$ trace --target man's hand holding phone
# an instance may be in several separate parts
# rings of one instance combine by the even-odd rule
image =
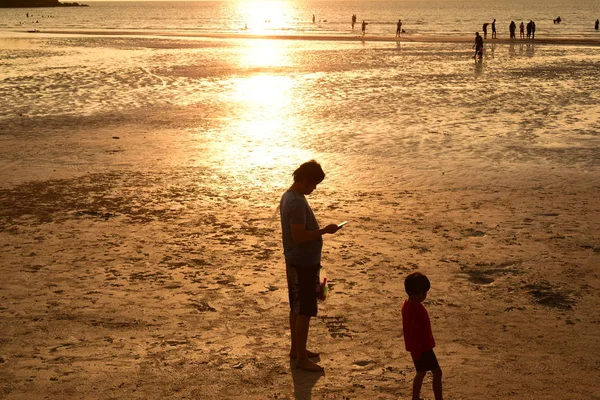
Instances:
[[[326,226],[323,230],[323,232],[329,234],[333,234],[337,232],[342,227],[347,224],[347,221],[345,221],[339,224],[330,224]]]

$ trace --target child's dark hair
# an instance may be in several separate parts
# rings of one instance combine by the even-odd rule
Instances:
[[[423,273],[415,272],[408,275],[405,280],[404,284],[406,293],[410,296],[411,295],[417,295],[422,293],[426,293],[431,287],[429,279]]]
[[[325,178],[325,174],[319,163],[315,159],[304,163],[293,172],[294,182],[300,182],[306,179],[311,183],[318,184],[322,182]]]

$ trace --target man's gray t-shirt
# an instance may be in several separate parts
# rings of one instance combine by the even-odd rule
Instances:
[[[307,231],[318,230],[319,226],[314,214],[304,195],[298,192],[291,190],[287,190],[282,196],[280,202],[280,213],[282,229],[282,236],[285,259],[289,263],[298,266],[304,266],[320,264],[323,241],[321,236],[311,242],[299,243],[294,242],[292,237],[291,224],[304,224]]]

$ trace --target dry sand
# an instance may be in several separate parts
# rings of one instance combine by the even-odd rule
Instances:
[[[324,265],[331,285],[330,295],[312,326],[309,348],[320,351],[324,375],[298,371],[288,359],[287,299],[276,206],[296,159],[278,167],[253,169],[250,177],[241,176],[234,163],[228,169],[197,153],[203,144],[183,128],[191,123],[183,116],[171,115],[170,119],[146,117],[144,124],[89,121],[77,132],[77,118],[34,125],[26,120],[2,128],[0,179],[0,276],[0,397],[6,399],[164,399],[409,399],[413,368],[401,337],[400,306],[405,297],[401,285],[406,274],[418,269],[429,275],[433,285],[428,302],[448,399],[599,399],[600,257],[600,179],[596,168],[546,167],[524,163],[512,170],[483,168],[481,164],[449,163],[434,172],[422,169],[417,162],[400,172],[406,177],[403,187],[385,189],[352,184],[352,159],[341,160],[334,154],[317,155],[330,175],[310,199],[322,224],[350,220],[339,234],[325,237]],[[429,377],[425,382],[423,398],[432,399]]]

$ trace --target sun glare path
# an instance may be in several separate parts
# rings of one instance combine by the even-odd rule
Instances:
[[[239,66],[243,68],[270,67],[280,67],[289,66],[291,63],[288,52],[285,46],[284,42],[266,39],[264,40],[253,39],[248,41],[248,47],[246,47],[245,52],[241,57],[239,61]]]
[[[294,92],[294,80],[289,76],[255,75],[250,77],[238,79],[231,94],[235,99],[239,107],[244,109],[244,113],[230,123],[226,129],[232,132],[232,140],[223,150],[225,160],[236,160],[228,167],[232,169],[259,167],[272,167],[293,153],[295,146],[295,128],[297,124],[295,114],[293,98]]]
[[[293,14],[293,9],[290,3],[285,1],[240,1],[237,5],[237,11],[244,22],[246,28],[250,33],[261,34],[268,31],[289,29],[290,25],[288,21]]]

